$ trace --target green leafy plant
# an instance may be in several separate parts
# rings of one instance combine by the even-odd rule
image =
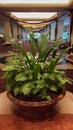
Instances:
[[[13,40],[12,43],[13,44],[17,47],[20,53],[16,53],[12,52],[13,56],[10,58],[8,60],[5,66],[5,67],[1,70],[5,72],[4,76],[3,76],[6,80],[6,88],[8,91],[12,91],[15,97],[23,95],[25,97],[30,99],[31,97],[33,102],[36,98],[42,100],[50,100],[55,97],[51,96],[53,94],[57,95],[58,92],[58,94],[62,91],[66,91],[65,83],[67,83],[65,82],[71,83],[71,82],[66,76],[64,72],[56,69],[56,65],[57,65],[60,59],[68,49],[66,49],[62,50],[58,56],[57,54],[59,45],[61,44],[61,39],[58,39],[50,49],[48,46],[48,33],[47,33],[43,36],[41,36],[41,38],[39,42],[35,42],[34,37],[34,33],[31,28],[29,33],[30,35],[30,46],[31,50],[30,52],[26,52],[17,42],[18,41]],[[37,50],[37,56],[35,53],[35,47]]]

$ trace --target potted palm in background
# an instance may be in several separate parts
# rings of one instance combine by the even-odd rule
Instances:
[[[41,36],[41,38],[39,42],[36,42],[34,39],[34,33],[31,28],[29,33],[30,35],[30,52],[26,52],[17,42],[18,41],[12,40],[12,44],[17,47],[20,53],[16,53],[12,52],[13,56],[7,60],[7,62],[5,66],[2,70],[5,73],[3,77],[6,79],[6,84],[7,94],[8,98],[14,102],[21,107],[22,110],[24,110],[24,113],[28,115],[34,116],[35,115],[44,114],[52,110],[53,106],[60,100],[64,97],[66,92],[66,88],[65,84],[66,82],[71,83],[70,79],[66,77],[65,73],[62,71],[56,69],[56,66],[64,54],[69,49],[65,49],[63,50],[57,55],[58,50],[59,46],[61,43],[61,39],[58,39],[50,49],[48,46],[48,33],[47,33],[43,36]],[[37,49],[37,54],[36,56],[35,49]]]

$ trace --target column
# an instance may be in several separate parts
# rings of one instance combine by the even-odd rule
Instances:
[[[16,39],[17,37],[17,24],[13,22],[12,24],[13,32],[13,38]]]
[[[10,23],[9,19],[8,21],[4,21],[4,25],[5,35],[5,42],[10,42],[11,30]]]
[[[56,37],[57,39],[61,37],[62,39],[64,25],[64,21],[62,20],[58,20],[57,27],[57,36]]]

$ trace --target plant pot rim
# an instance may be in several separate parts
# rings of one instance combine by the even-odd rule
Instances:
[[[64,95],[65,97],[66,91],[63,91],[59,96],[55,98],[50,101],[35,101],[33,102],[29,101],[25,101],[18,99],[13,96],[12,95],[9,90],[8,92],[7,90],[7,97],[13,102],[18,105],[32,107],[38,107],[39,106],[40,107],[50,105],[55,104],[62,99],[63,99]]]

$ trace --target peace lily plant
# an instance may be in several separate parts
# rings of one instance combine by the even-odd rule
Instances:
[[[66,82],[71,83],[71,81],[66,76],[64,72],[56,69],[56,66],[64,54],[68,49],[65,49],[57,55],[58,50],[59,46],[61,43],[61,39],[59,39],[54,43],[52,47],[49,48],[48,45],[48,33],[46,33],[43,37],[42,35],[40,39],[37,43],[34,39],[34,33],[31,28],[30,32],[29,30],[30,40],[30,52],[26,52],[23,47],[19,44],[18,44],[16,40],[12,40],[12,44],[19,50],[19,53],[12,52],[12,57],[8,59],[8,60],[5,66],[2,70],[6,74],[2,77],[6,79],[6,87],[7,91],[10,91],[15,97],[22,96],[23,98],[23,100],[37,101],[48,100],[52,100],[54,97],[54,93],[57,97],[62,91],[66,91],[66,87],[65,86]],[[37,49],[37,55],[36,57],[35,49]]]

